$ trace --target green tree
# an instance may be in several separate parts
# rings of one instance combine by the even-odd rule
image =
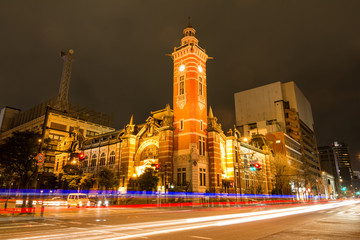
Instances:
[[[82,173],[81,169],[74,165],[68,164],[64,166],[62,174],[60,174],[60,177],[59,177],[62,183],[62,188],[65,189],[69,189],[76,190],[80,188],[80,181],[82,177],[81,175]]]
[[[11,137],[5,139],[3,143],[0,146],[0,163],[2,167],[8,171],[11,171],[11,175],[16,175],[19,179],[18,183],[18,187],[26,189],[31,187],[33,181],[37,174],[37,164],[36,157],[39,152],[39,144],[38,140],[41,139],[41,135],[37,133],[30,131],[25,131],[23,132],[15,131]]]
[[[151,168],[147,168],[142,175],[139,176],[138,181],[140,188],[140,190],[149,191],[151,191],[156,190],[159,179],[159,177],[155,175],[155,170]]]
[[[90,190],[90,188],[92,188],[96,181],[96,179],[93,174],[89,173],[84,173],[80,181],[80,186],[82,190]]]
[[[99,188],[102,189],[104,188],[106,190],[112,189],[112,188],[117,186],[119,181],[118,180],[114,173],[108,168],[104,167],[103,169],[98,172],[97,176],[98,180]]]

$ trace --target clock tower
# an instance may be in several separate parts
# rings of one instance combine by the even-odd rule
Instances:
[[[174,177],[175,181],[178,186],[191,186],[191,191],[200,192],[204,192],[208,187],[208,157],[206,144],[207,140],[207,92],[206,63],[208,56],[202,48],[198,44],[198,40],[195,36],[196,30],[189,24],[183,31],[183,36],[179,47],[175,47],[172,56],[174,65],[173,82],[173,98],[174,120]]]

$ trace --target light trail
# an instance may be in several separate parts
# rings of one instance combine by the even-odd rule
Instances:
[[[114,240],[136,238],[154,235],[172,233],[182,231],[191,230],[209,227],[216,227],[243,223],[263,220],[299,214],[325,210],[350,205],[355,203],[359,203],[359,201],[347,201],[345,202],[331,203],[308,206],[271,210],[267,210],[256,212],[233,214],[205,217],[200,217],[183,219],[168,221],[163,221],[139,223],[107,226],[101,226],[101,229],[95,229],[89,230],[76,228],[77,232],[70,232],[58,234],[51,234],[39,236],[34,236],[22,238],[15,238],[20,240],[41,239],[61,239],[65,237],[75,237],[79,239],[105,239]],[[102,235],[98,236],[101,231]]]

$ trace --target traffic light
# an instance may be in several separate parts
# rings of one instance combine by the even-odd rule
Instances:
[[[346,187],[341,187],[343,188],[340,190],[345,191],[348,189]]]
[[[250,164],[250,171],[256,171],[256,169],[254,165],[255,164]]]
[[[250,171],[256,171],[261,170],[261,164],[257,163],[253,163],[255,164],[250,164]]]
[[[84,160],[85,158],[85,154],[86,153],[82,152],[81,153],[80,152],[78,156],[79,160]]]
[[[233,187],[234,186],[234,182],[230,182],[230,187]]]
[[[155,170],[159,170],[160,166],[160,164],[151,164],[152,167],[155,167]]]

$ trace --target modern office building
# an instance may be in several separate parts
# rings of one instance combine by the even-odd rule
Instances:
[[[318,147],[319,158],[321,167],[321,170],[333,176],[335,181],[336,191],[339,192],[340,190],[340,177],[339,172],[340,174],[339,166],[336,158],[335,157],[333,150],[331,146],[322,146]]]
[[[351,164],[351,160],[347,144],[338,141],[334,141],[330,146],[322,146],[318,148],[319,152],[319,156],[322,170],[326,171],[334,176],[338,192],[346,190],[347,191],[354,191],[354,176]]]
[[[235,106],[236,126],[245,137],[250,137],[254,134],[264,134],[282,132],[297,142],[301,144],[301,160],[303,164],[304,177],[307,187],[312,189],[314,194],[318,194],[320,181],[321,181],[320,168],[317,152],[317,146],[314,128],[314,124],[311,107],[310,103],[294,82],[281,83],[280,81],[267,85],[235,93]]]

